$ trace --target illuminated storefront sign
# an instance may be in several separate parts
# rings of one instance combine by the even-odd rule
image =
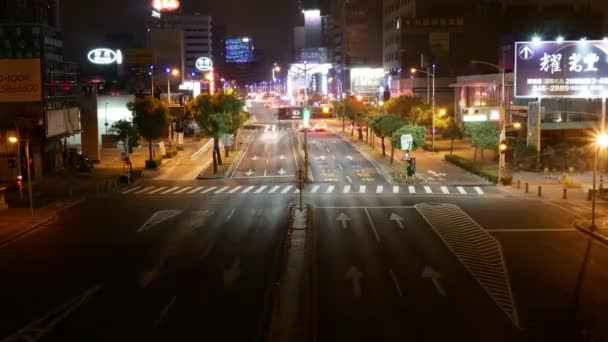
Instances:
[[[603,97],[608,97],[608,41],[591,41],[582,40],[578,41],[550,41],[528,42],[515,42],[515,97],[576,97],[580,98]]]
[[[173,11],[177,10],[180,6],[180,2],[177,0],[155,0],[153,1],[152,2],[152,8],[157,11],[162,12],[166,12]]]
[[[111,64],[122,64],[123,60],[122,52],[119,50],[114,51],[110,49],[104,48],[99,48],[92,50],[88,53],[87,57],[90,62],[94,64],[106,65]]]
[[[250,63],[255,61],[254,54],[253,42],[251,38],[245,37],[240,38],[233,38],[227,39],[225,43],[225,47],[226,63]]]
[[[354,68],[350,70],[351,90],[352,94],[365,94],[372,95],[378,93],[378,89],[384,85],[384,70],[381,68]]]
[[[195,68],[198,70],[203,72],[211,70],[213,66],[213,63],[211,59],[207,57],[199,57],[195,62]]]

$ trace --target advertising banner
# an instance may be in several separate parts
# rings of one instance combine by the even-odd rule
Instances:
[[[303,49],[300,49],[299,54],[299,62],[301,63],[305,62],[310,63],[316,63],[318,64],[329,63],[329,53],[327,48],[307,48]]]
[[[40,59],[2,59],[0,62],[0,103],[7,102],[42,102],[41,87],[41,72]]]
[[[384,70],[381,68],[353,68],[350,70],[351,88],[351,92],[354,94],[366,94],[370,96],[379,93],[379,89],[384,85]]]
[[[578,41],[555,41],[515,42],[515,66],[514,70],[515,84],[515,97],[536,98],[540,97],[577,98],[608,97],[608,41],[593,41],[582,40]]]
[[[250,63],[255,61],[253,50],[253,43],[251,38],[245,37],[240,38],[232,38],[226,39],[225,43],[225,47],[226,63]]]

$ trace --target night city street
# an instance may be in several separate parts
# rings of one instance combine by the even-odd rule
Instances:
[[[149,341],[366,342],[371,341],[608,342],[608,131],[608,2],[573,0],[249,0],[0,0],[0,342],[35,341]]]

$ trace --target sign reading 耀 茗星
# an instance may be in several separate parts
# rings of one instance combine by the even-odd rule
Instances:
[[[590,98],[595,97],[608,97],[608,41],[593,41],[582,40],[578,41],[561,41],[515,42],[515,66],[514,70],[515,96],[531,98],[554,97]]]

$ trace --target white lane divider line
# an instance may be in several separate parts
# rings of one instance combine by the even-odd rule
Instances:
[[[375,238],[379,244],[381,242],[380,238],[375,226],[367,208],[364,209],[364,210],[368,218],[369,222],[374,234]]]
[[[352,183],[352,179],[348,176],[346,176],[347,180],[351,183]]]
[[[142,194],[150,190],[155,188],[154,186],[150,186],[148,187],[147,187],[143,189],[136,192],[135,194]]]
[[[166,190],[161,193],[163,195],[167,194],[176,190],[180,188],[176,186],[171,188],[167,190]]]
[[[257,189],[254,193],[257,194],[261,193],[263,191],[268,187],[266,186],[261,186],[261,187]]]
[[[275,193],[280,187],[281,186],[275,186],[267,193]]]
[[[458,186],[457,189],[458,190],[460,194],[466,195],[467,193],[463,187],[462,186]]]
[[[127,190],[121,193],[124,194],[122,195],[128,194],[134,191],[141,189],[141,186],[138,186]]]
[[[398,296],[401,297],[402,297],[402,291],[396,276],[392,269],[389,272],[392,280],[396,288]]]
[[[334,191],[335,187],[336,186],[330,185],[332,186],[329,186],[326,192],[328,193],[332,193]]]
[[[284,194],[288,193],[293,186],[291,185],[289,185],[285,187],[281,192],[281,194]]]
[[[479,187],[474,187],[475,191],[479,194],[477,195],[482,195],[484,194],[483,190]]]
[[[228,192],[230,194],[232,194],[236,192],[240,189],[242,188],[242,186],[238,186]]]
[[[432,188],[431,190],[430,186],[424,186],[424,189],[427,194],[431,194],[432,192]]]
[[[412,194],[415,194],[416,192],[416,190],[414,186],[408,186],[408,192]]]
[[[226,186],[216,191],[215,194],[219,194],[227,190],[228,188],[229,190],[229,186]]]
[[[190,187],[186,187],[174,193],[175,194],[181,194],[189,190],[190,189],[192,188]]]
[[[211,187],[201,192],[201,194],[205,194],[210,192],[216,189],[218,187],[214,186],[212,187]]]
[[[319,190],[320,186],[316,185],[318,186],[314,186],[311,191],[311,193],[315,193]]]
[[[393,186],[393,192],[394,194],[398,194],[399,192],[399,186]]]
[[[332,159],[335,160],[336,160],[335,156],[333,155],[331,155]]]
[[[366,187],[365,185],[361,185],[359,189],[360,194],[361,193],[365,193],[366,191]]]
[[[250,192],[251,190],[255,188],[255,186],[251,186],[247,187],[247,188],[243,190],[242,194],[246,194]]]
[[[342,170],[343,170],[343,168],[340,163],[337,163],[338,167]]]
[[[156,189],[152,191],[148,192],[148,195],[158,193],[158,192],[163,190],[168,188],[166,186],[162,186],[162,187]]]
[[[383,191],[383,187],[382,185],[378,185],[376,189],[376,193],[382,193]]]
[[[205,187],[200,186],[202,187],[198,187],[186,193],[189,194],[193,194],[203,189]]]
[[[441,186],[441,190],[444,194],[448,194],[450,193],[447,187],[448,186]]]
[[[344,188],[343,193],[349,193],[351,188],[351,187],[350,185],[346,185]]]

